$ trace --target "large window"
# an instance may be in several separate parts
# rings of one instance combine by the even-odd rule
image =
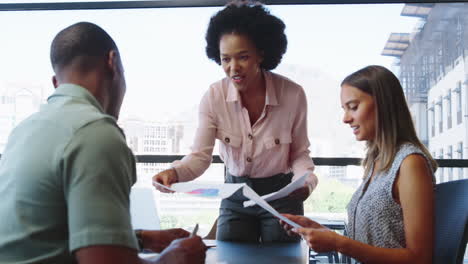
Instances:
[[[447,129],[451,129],[452,127],[452,99],[451,90],[449,90],[447,94],[444,98],[446,102],[447,121]]]
[[[442,4],[290,5],[268,6],[272,13],[283,19],[287,28],[288,50],[276,72],[284,75],[303,86],[308,100],[308,127],[312,157],[363,157],[365,145],[355,140],[351,129],[342,123],[342,113],[339,96],[341,79],[366,65],[379,64],[387,67],[404,80],[403,85],[421,137],[427,142],[432,152],[443,158],[443,150],[456,145],[458,156],[462,158],[463,144],[467,144],[464,127],[443,130],[443,97],[450,88],[457,87],[454,93],[458,124],[462,123],[461,111],[467,103],[463,100],[465,89],[458,75],[466,76],[463,47],[459,48],[456,55],[447,55],[453,45],[467,45],[465,28],[468,19],[461,15],[468,9],[468,3],[455,4]],[[10,131],[28,115],[38,110],[52,92],[51,78],[53,74],[49,61],[50,42],[57,32],[67,26],[80,21],[94,22],[106,29],[116,41],[123,58],[127,84],[127,92],[119,123],[126,132],[128,144],[137,155],[148,154],[168,155],[189,153],[197,124],[197,110],[200,99],[211,84],[224,76],[222,69],[205,55],[205,32],[209,18],[222,7],[28,11],[0,11],[0,32],[2,36],[0,54],[0,153],[2,153]],[[334,218],[345,218],[345,205],[361,181],[363,170],[358,166],[318,166],[316,172],[320,179],[317,189],[306,202],[306,214]],[[163,227],[192,226],[194,216],[208,230],[218,213],[219,200],[204,200],[182,195],[164,195],[156,192]],[[138,186],[151,187],[151,176],[171,165],[166,163],[140,163],[138,167]],[[198,181],[223,182],[224,165],[215,163]],[[456,37],[447,36],[444,42],[438,32],[446,27],[455,28]],[[451,128],[451,111],[452,97],[448,92],[447,117],[447,128]],[[462,178],[464,173],[460,170],[457,177]],[[436,12],[437,16],[429,16],[429,12]],[[435,40],[424,38],[433,35]],[[443,168],[438,176],[443,178]],[[441,14],[455,18],[445,18]]]
[[[457,158],[459,159],[463,159],[463,142],[458,142],[457,145],[457,151],[456,149],[457,154]],[[464,169],[462,168],[458,168],[458,179],[463,179],[464,177],[463,173]]]
[[[435,135],[435,115],[434,104],[433,102],[429,108],[428,107],[429,112],[429,116],[430,120],[429,119],[430,129],[430,137],[434,137]]]
[[[455,91],[456,91],[457,102],[456,102],[457,120],[457,124],[461,124],[462,120],[462,98],[461,85],[461,81],[458,81],[457,84]]]
[[[442,97],[440,97],[437,103],[438,107],[438,121],[439,133],[443,133],[443,121],[444,117],[443,110],[444,108],[442,102]]]

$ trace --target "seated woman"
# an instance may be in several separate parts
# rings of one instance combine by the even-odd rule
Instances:
[[[434,174],[437,164],[417,137],[401,85],[395,75],[386,68],[379,66],[368,66],[346,77],[341,85],[341,103],[344,110],[344,123],[349,124],[357,140],[367,142],[367,153],[363,163],[365,171],[363,182],[354,194],[347,208],[348,216],[348,237],[343,236],[305,217],[285,214],[288,218],[304,227],[291,230],[291,226],[281,222],[290,235],[300,234],[308,243],[311,248],[318,252],[337,251],[365,263],[387,263],[398,264],[431,263],[433,246],[434,204]]]

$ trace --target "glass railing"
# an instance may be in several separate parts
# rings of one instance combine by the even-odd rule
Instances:
[[[316,166],[315,172],[319,178],[319,184],[310,197],[305,202],[305,212],[308,216],[319,219],[342,220],[346,218],[345,208],[352,195],[361,182],[363,171],[360,165],[361,159],[357,158],[340,157],[336,158],[317,157],[313,159]],[[217,217],[220,199],[198,198],[182,194],[163,194],[156,192],[158,208],[161,219],[161,225],[168,228],[178,226],[190,225],[193,221],[193,217],[200,221],[202,227],[209,230],[212,221]],[[151,178],[158,172],[169,167],[171,162],[182,159],[183,155],[137,155],[138,169],[138,186],[151,188]],[[437,183],[453,180],[468,178],[468,159],[437,159],[439,166],[438,171],[459,169],[454,171],[451,178],[445,177],[450,172],[442,173],[442,178],[436,174]],[[203,175],[194,181],[209,183],[222,183],[224,179],[225,168],[219,156],[213,156],[213,163]],[[156,165],[152,167],[148,165]],[[190,216],[189,218],[182,216]]]

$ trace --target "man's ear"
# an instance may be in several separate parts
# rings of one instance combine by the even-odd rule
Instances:
[[[52,81],[54,88],[57,88],[59,85],[58,81],[56,77],[56,76],[55,74],[52,78]]]
[[[107,66],[108,68],[112,73],[114,75],[117,73],[118,69],[119,55],[117,51],[116,50],[113,50],[109,51],[107,62]]]

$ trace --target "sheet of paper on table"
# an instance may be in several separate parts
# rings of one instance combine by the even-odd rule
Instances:
[[[214,247],[218,246],[217,245],[216,241],[218,240],[212,239],[203,239],[203,243],[209,248]]]
[[[159,257],[160,254],[158,253],[139,253],[138,256],[143,259],[149,261],[156,261]]]
[[[297,189],[304,186],[306,182],[306,180],[309,175],[309,173],[305,173],[304,175],[296,179],[281,189],[275,192],[265,195],[261,196],[266,202],[271,201],[285,197]],[[252,201],[245,201],[244,203],[244,207],[248,207],[256,204]]]

